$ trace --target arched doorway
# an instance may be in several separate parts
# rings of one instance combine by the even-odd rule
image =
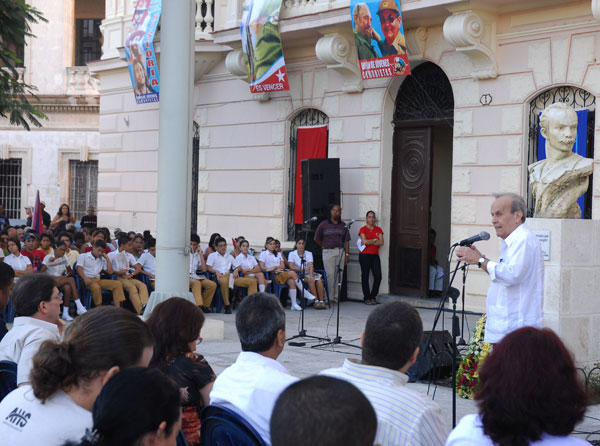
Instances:
[[[450,236],[450,209],[452,169],[452,147],[454,100],[450,82],[442,70],[433,63],[425,62],[414,69],[412,74],[402,84],[396,98],[393,123],[394,127],[391,205],[389,291],[393,294],[426,297],[429,289],[429,277],[430,227],[436,230],[437,261],[445,268]]]

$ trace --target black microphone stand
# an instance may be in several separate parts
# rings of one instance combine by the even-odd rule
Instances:
[[[336,335],[334,339],[330,341],[311,346],[311,348],[316,348],[331,345],[340,345],[340,344],[355,348],[362,349],[362,347],[348,343],[342,342],[342,338],[339,334],[340,320],[341,293],[342,281],[342,258],[345,254],[345,246],[349,231],[349,225],[346,225],[343,239],[343,243],[340,255],[341,256],[337,259],[335,281],[338,291],[337,313],[336,320]]]

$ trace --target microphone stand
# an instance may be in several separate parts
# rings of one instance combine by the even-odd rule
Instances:
[[[343,246],[339,258],[337,259],[335,281],[338,291],[337,313],[336,320],[336,335],[334,339],[330,341],[315,345],[311,346],[311,348],[315,348],[322,347],[330,345],[340,345],[340,344],[355,348],[362,349],[362,347],[351,344],[350,343],[342,342],[342,338],[339,334],[340,320],[341,292],[342,280],[341,281],[343,271],[341,266],[342,258],[345,254],[345,244],[348,236],[349,230],[349,225],[346,225],[344,234],[343,239]]]

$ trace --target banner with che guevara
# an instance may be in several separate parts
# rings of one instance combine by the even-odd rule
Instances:
[[[351,0],[350,5],[354,35],[362,78],[365,80],[410,74],[406,44],[400,9],[399,0]]]
[[[247,0],[241,20],[241,34],[242,46],[246,61],[246,67],[248,75],[248,82],[252,93],[257,93],[289,90],[288,80],[279,31],[279,15],[282,0]]]

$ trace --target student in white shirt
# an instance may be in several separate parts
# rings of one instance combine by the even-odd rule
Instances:
[[[258,292],[265,292],[267,281],[255,257],[249,254],[249,242],[244,239],[238,242],[240,253],[235,259],[234,266],[235,268],[234,273],[234,277],[241,272],[245,277],[254,278],[258,283]]]
[[[271,237],[268,237],[265,245],[267,249],[260,254],[259,261],[262,271],[273,272],[275,281],[279,284],[283,284],[287,283],[289,287],[289,294],[291,302],[291,310],[303,310],[298,304],[296,298],[297,291],[296,288],[296,281],[298,278],[297,274],[293,271],[284,271],[285,265],[280,253],[276,252],[276,246],[275,239]]]
[[[230,273],[233,267],[235,259],[231,255],[226,253],[227,245],[225,238],[220,237],[215,240],[216,252],[209,254],[206,262],[208,270],[216,275],[218,283],[220,287],[223,300],[225,304],[225,314],[231,314],[229,298],[230,278]],[[257,292],[257,282],[254,278],[248,277],[239,277],[239,274],[236,270],[233,274],[233,285],[249,289],[247,294],[253,294]]]
[[[15,277],[14,279],[15,283],[24,275],[33,273],[32,265],[29,258],[21,254],[20,241],[16,238],[9,238],[8,243],[8,249],[10,254],[4,258],[4,262],[11,266],[15,272]]]
[[[217,286],[215,282],[206,278],[207,277],[197,275],[197,271],[206,272],[207,268],[205,261],[200,250],[200,237],[196,234],[192,234],[190,244],[191,248],[190,259],[190,266],[189,275],[190,273],[189,285],[197,305],[201,307],[202,311],[206,313],[210,313],[213,311],[210,308]]]
[[[68,232],[64,232],[59,235],[58,240],[64,242],[66,247],[65,252],[66,257],[69,262],[69,266],[72,268],[77,261],[79,256],[79,252],[75,249],[70,249],[73,244],[73,236]]]
[[[304,275],[303,280],[308,284],[311,295],[316,296],[316,300],[314,306],[315,309],[326,309],[326,304],[324,298],[324,286],[322,277],[316,278],[314,271],[313,254],[309,251],[305,251],[305,240],[301,238],[296,241],[295,250],[289,253],[288,260],[289,268],[298,272],[302,272],[302,268],[304,268]],[[304,259],[304,263],[302,266],[302,259]]]
[[[117,276],[117,281],[121,284],[124,291],[128,293],[129,299],[137,313],[142,314],[145,306],[148,302],[148,289],[144,283],[134,278],[132,273],[136,271],[137,260],[130,252],[132,245],[132,241],[127,233],[121,232],[118,236],[118,250],[112,252],[107,255],[113,267],[114,271]]]
[[[79,298],[77,287],[73,277],[71,268],[65,254],[66,252],[66,246],[64,242],[59,240],[56,244],[52,254],[46,255],[42,261],[41,272],[47,272],[56,279],[56,285],[63,293],[63,309],[62,318],[66,321],[72,321],[73,319],[69,314],[69,305],[72,298],[75,302],[78,314],[82,314],[87,311],[81,302]]]
[[[125,298],[121,283],[115,280],[105,279],[101,279],[100,276],[103,271],[109,274],[113,274],[113,270],[112,265],[105,252],[106,248],[106,243],[100,239],[95,241],[92,251],[80,255],[77,267],[77,273],[83,279],[86,286],[92,293],[92,298],[96,306],[102,306],[102,295],[101,293],[103,289],[110,290],[113,296],[113,302],[115,306],[120,307]]]
[[[147,251],[143,253],[140,257],[136,266],[136,271],[140,274],[144,274],[150,278],[150,285],[153,290],[155,287],[156,269],[155,265],[156,259],[156,238],[152,238],[148,240],[148,247]]]
[[[13,391],[0,402],[0,437],[3,445],[20,446],[42,445],[47,446],[61,446],[68,442],[79,441],[86,431],[92,427],[92,410],[95,401],[103,386],[121,369],[136,366],[147,367],[153,352],[153,340],[148,327],[139,317],[129,311],[111,306],[104,306],[91,310],[77,318],[66,328],[63,341],[48,341],[42,344],[34,359],[34,364],[30,374],[31,385],[25,385]]]

